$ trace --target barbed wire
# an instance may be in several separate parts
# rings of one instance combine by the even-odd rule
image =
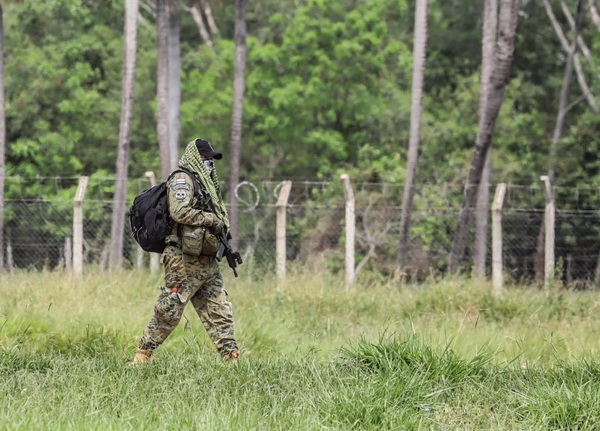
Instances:
[[[58,267],[64,259],[65,242],[72,232],[72,202],[78,181],[77,177],[10,177],[6,178],[5,221],[5,241],[10,247],[14,267]],[[287,259],[335,268],[340,266],[344,240],[344,197],[341,183],[334,181],[294,181],[291,186],[287,209]],[[582,280],[587,283],[594,279],[600,248],[600,188],[589,186],[560,187],[553,188],[556,207],[556,260],[561,263],[564,281]],[[426,183],[419,186],[414,198],[409,249],[411,271],[415,276],[445,271],[463,190],[460,185]],[[363,271],[390,272],[395,263],[399,235],[403,185],[388,183],[354,183],[356,204],[357,258]],[[508,184],[503,213],[503,244],[506,273],[515,280],[535,280],[540,251],[539,246],[540,230],[543,225],[545,198],[542,185],[520,185]],[[239,223],[239,243],[246,263],[267,268],[273,267],[275,258],[275,206],[284,181],[242,181],[234,190],[237,203],[241,211]],[[111,219],[114,177],[95,177],[90,180],[83,205],[85,260],[87,264],[105,266],[110,239]],[[149,187],[148,178],[128,179],[128,189],[131,196]],[[136,245],[128,235],[125,245],[125,260],[134,266]],[[464,264],[469,265],[470,256],[468,252]]]

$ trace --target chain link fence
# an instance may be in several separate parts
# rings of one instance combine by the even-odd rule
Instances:
[[[79,178],[10,178],[6,178],[6,197],[4,211],[5,266],[9,268],[40,269],[68,269],[73,228],[73,200]],[[342,182],[293,181],[286,209],[286,259],[313,268],[343,273],[345,236],[344,223],[345,202]],[[588,287],[597,284],[600,246],[600,189],[581,187],[553,187],[556,206],[555,247],[556,278],[566,285]],[[413,206],[406,273],[413,279],[445,274],[463,192],[462,185],[424,184],[417,187]],[[541,183],[532,186],[508,185],[502,214],[503,264],[506,281],[517,283],[542,282],[544,275],[544,191]],[[354,184],[356,224],[356,272],[370,272],[386,276],[394,273],[397,256],[403,184]],[[255,183],[241,182],[235,190],[239,212],[239,248],[246,265],[272,272],[275,267],[276,205],[282,182],[264,181]],[[112,200],[115,179],[90,177],[82,207],[84,235],[83,256],[85,265],[106,268],[110,243]],[[140,265],[137,246],[129,233],[127,215],[123,214],[125,229],[124,258],[128,268]],[[131,179],[128,183],[128,207],[136,194],[149,187],[148,179]],[[468,246],[462,268],[465,272],[472,269],[472,246]],[[487,274],[491,272],[491,233],[488,233]],[[470,245],[474,238],[475,224],[471,216]],[[495,186],[491,186],[489,195],[493,198]],[[147,254],[140,264],[147,265]]]

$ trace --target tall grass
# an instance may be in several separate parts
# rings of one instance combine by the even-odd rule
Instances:
[[[242,274],[238,280],[225,273],[227,287],[234,305],[238,338],[245,354],[237,368],[221,363],[191,307],[150,366],[134,367],[127,365],[150,314],[162,276],[134,272],[86,274],[81,280],[56,273],[14,273],[0,277],[0,430],[122,429],[367,430],[397,429],[482,430],[591,430],[600,425],[600,366],[597,360],[600,298],[596,292],[555,291],[546,293],[529,287],[510,288],[500,299],[490,295],[490,286],[459,279],[434,280],[417,286],[364,281],[347,290],[335,276],[291,269],[284,284],[268,276]]]

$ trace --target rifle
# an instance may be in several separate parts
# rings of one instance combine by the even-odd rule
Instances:
[[[217,235],[216,235],[219,240],[219,247],[216,256],[217,261],[221,262],[224,255],[229,265],[233,272],[235,277],[239,277],[236,269],[238,264],[242,264],[243,262],[239,251],[233,251],[229,243],[229,239],[232,238],[230,233],[223,230]],[[205,204],[207,209],[214,214],[216,213],[210,194],[205,191],[203,186],[202,191],[206,200]]]
[[[232,270],[235,277],[239,277],[236,268],[238,264],[242,264],[243,262],[239,251],[233,251],[229,243],[229,238],[231,238],[231,235],[223,231],[217,235],[219,242],[219,247],[216,255],[216,259],[220,262],[224,256],[225,256],[229,266]]]

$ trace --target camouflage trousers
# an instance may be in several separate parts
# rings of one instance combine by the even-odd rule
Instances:
[[[140,349],[154,350],[163,343],[180,322],[186,303],[191,302],[207,332],[217,349],[223,355],[238,348],[234,334],[233,308],[226,291],[217,261],[213,258],[203,256],[197,257],[190,256],[182,253],[181,249],[173,246],[167,246],[162,256],[165,273],[165,285],[161,286],[161,290],[154,307],[154,313],[145,330],[139,344]]]

